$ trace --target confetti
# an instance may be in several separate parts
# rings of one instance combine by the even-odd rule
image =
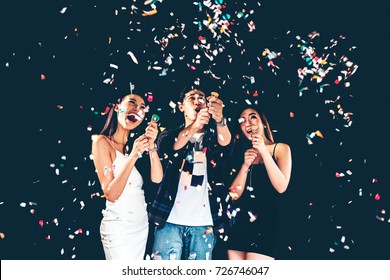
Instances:
[[[135,64],[138,64],[138,60],[137,59],[133,53],[134,52],[128,51],[128,53],[127,53],[131,58]]]
[[[302,186],[313,181],[311,171],[317,163],[319,170],[331,169],[324,177],[317,177],[314,181],[320,193],[334,192],[328,208],[318,202],[321,198],[305,193],[304,200],[313,202],[309,205],[310,213],[304,213],[308,224],[318,219],[317,210],[332,216],[332,222],[341,220],[342,206],[347,207],[352,219],[357,202],[369,205],[366,210],[375,222],[389,222],[386,197],[382,180],[369,173],[369,163],[358,161],[363,149],[356,156],[350,153],[354,142],[348,136],[353,129],[355,113],[351,104],[361,94],[355,84],[361,58],[358,47],[349,45],[349,36],[340,35],[330,40],[317,30],[304,35],[288,31],[281,35],[272,34],[272,25],[265,27],[259,20],[259,11],[270,13],[258,2],[206,1],[171,3],[155,0],[145,0],[121,6],[92,5],[86,12],[75,6],[59,7],[54,12],[65,24],[59,35],[67,47],[81,46],[82,42],[91,42],[79,55],[89,50],[93,56],[84,61],[87,68],[97,70],[84,73],[85,67],[79,64],[72,65],[72,71],[68,73],[50,69],[47,65],[65,65],[66,58],[58,46],[45,46],[46,40],[36,44],[39,54],[32,48],[25,52],[29,54],[25,61],[43,67],[34,71],[32,77],[50,90],[49,96],[53,101],[48,116],[56,120],[59,130],[43,122],[33,122],[35,133],[27,138],[35,143],[43,143],[49,154],[37,159],[31,182],[36,193],[50,188],[49,202],[35,204],[16,202],[38,228],[38,234],[28,229],[34,240],[57,241],[54,250],[64,258],[80,258],[81,244],[99,234],[91,229],[91,237],[87,237],[84,220],[92,220],[87,215],[101,215],[105,198],[92,165],[93,157],[88,147],[98,139],[98,135],[112,107],[108,102],[112,102],[122,90],[142,93],[154,112],[159,107],[158,113],[166,123],[159,127],[160,132],[172,128],[172,123],[178,119],[179,108],[172,95],[188,82],[200,87],[217,89],[210,94],[218,98],[221,93],[229,109],[235,109],[237,104],[260,105],[274,113],[277,121],[269,120],[279,126],[275,134],[277,140],[293,139],[296,146],[308,146],[299,151],[301,158],[309,159],[305,166]],[[352,248],[351,240],[346,233],[346,227],[339,225],[337,237],[325,236],[331,254]],[[79,93],[66,100],[66,94],[57,92],[52,88],[57,76],[70,73],[69,87]],[[98,19],[105,23],[105,32],[93,34],[87,25],[82,26],[82,17],[97,12],[103,16]],[[17,71],[22,58],[16,51],[7,58],[4,69]],[[238,196],[232,189],[228,195],[217,198],[221,203]],[[271,35],[260,44],[255,42],[264,29]],[[305,249],[305,244],[294,245],[294,253]],[[229,209],[229,217],[235,217],[239,209]],[[180,155],[176,153],[164,156],[164,161]],[[106,166],[103,171],[105,176],[114,170]],[[40,103],[35,109],[40,111],[48,103]],[[218,161],[210,161],[214,169],[221,165]],[[160,121],[160,116],[152,115],[150,121]],[[104,16],[104,12],[115,17],[115,22]],[[317,236],[303,238],[303,240],[317,240]],[[251,221],[258,217],[248,212]],[[228,110],[223,116],[234,117]],[[79,21],[75,25],[74,17],[77,13]],[[229,237],[221,235],[220,239],[226,241]],[[231,170],[232,177],[237,174],[237,170]],[[253,193],[253,187],[244,190]],[[44,166],[43,170],[35,170],[39,166]],[[185,6],[185,13],[178,9]],[[238,125],[245,121],[240,117]],[[79,148],[85,152],[75,152]],[[339,245],[332,244],[335,239]],[[70,135],[68,126],[72,126]],[[218,215],[225,213],[221,209]]]
[[[211,92],[211,96],[213,96],[217,98],[219,97],[219,94],[216,92]]]
[[[157,14],[157,10],[153,9],[155,10],[146,11],[143,11],[142,17],[143,16],[151,16]]]

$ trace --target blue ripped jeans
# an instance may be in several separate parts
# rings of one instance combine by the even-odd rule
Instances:
[[[169,223],[165,223],[164,227],[158,227],[155,232],[155,237],[153,247],[153,260],[212,260],[212,251],[215,245],[216,240],[211,226],[185,226]]]

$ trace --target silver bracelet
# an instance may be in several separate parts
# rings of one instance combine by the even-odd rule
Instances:
[[[149,153],[156,152],[158,151],[157,147],[155,144],[154,148],[149,150]]]

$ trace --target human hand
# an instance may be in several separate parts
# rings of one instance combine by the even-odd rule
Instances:
[[[208,108],[203,108],[202,110],[201,108],[197,114],[197,116],[195,122],[193,123],[193,127],[197,129],[202,129],[204,125],[206,125],[208,124],[210,119],[210,115],[208,111]]]
[[[250,135],[250,139],[252,142],[252,147],[256,149],[261,153],[266,152],[267,150],[264,140],[264,137],[258,133],[255,133]]]
[[[251,148],[247,150],[246,150],[244,154],[244,162],[243,164],[248,170],[250,167],[253,163],[256,158],[258,153],[256,149],[255,148]]]
[[[211,114],[212,118],[217,122],[221,122],[223,118],[223,102],[217,96],[213,95],[212,96],[208,96],[207,99],[209,108],[208,109],[209,114]]]
[[[134,141],[131,153],[130,152],[130,157],[138,158],[142,157],[142,153],[146,150],[148,149],[149,144],[147,136],[144,134],[143,134]]]
[[[150,150],[154,148],[155,147],[155,143],[158,133],[158,126],[157,122],[153,121],[149,122],[148,121],[148,125],[145,130],[145,135],[148,141],[148,149]]]

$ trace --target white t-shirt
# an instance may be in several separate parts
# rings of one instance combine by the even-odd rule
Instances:
[[[208,191],[209,185],[207,181],[207,163],[206,152],[202,145],[202,141],[204,133],[197,133],[193,135],[189,141],[194,144],[194,146],[187,156],[182,165],[176,198],[173,207],[167,220],[170,223],[188,226],[208,226],[213,225],[209,200],[209,196]]]

